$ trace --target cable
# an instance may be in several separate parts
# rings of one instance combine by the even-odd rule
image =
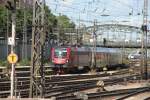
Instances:
[[[93,15],[98,14],[99,17],[99,14],[104,12],[106,9],[105,8],[101,11],[103,12],[98,13],[94,13],[98,10],[91,11],[87,10],[88,11],[82,11],[85,10],[86,7],[82,8],[84,9],[82,10],[72,7],[68,6],[59,4],[59,5],[54,3],[50,3],[53,5],[60,6],[68,8],[75,10],[80,11],[80,13],[84,12],[93,13],[95,14]],[[96,8],[94,9],[98,9],[100,8]],[[117,7],[115,6],[114,6],[115,8]],[[119,11],[114,11],[117,12]],[[99,2],[100,2],[100,1],[99,0]],[[88,8],[89,8],[89,7],[88,6]],[[105,9],[105,10],[104,11],[104,9]],[[117,8],[117,10],[118,10],[118,9]],[[56,10],[55,9],[55,11],[56,11]],[[70,12],[71,12],[71,11],[70,10]]]
[[[50,3],[51,5],[55,5],[64,7],[72,9],[78,12],[78,13],[82,13],[83,12],[79,9],[77,9],[75,8],[62,5],[58,4],[60,5],[54,3]],[[91,11],[87,11],[89,14],[89,12],[93,14],[90,14],[94,16],[94,17],[98,17],[94,15],[96,15],[100,16],[100,14],[104,12],[105,9],[102,9],[104,10],[100,13],[95,13]],[[62,12],[66,12],[68,11],[64,11]],[[69,12],[71,12],[70,10]],[[116,16],[118,16],[117,14]],[[127,16],[126,14],[125,16]],[[72,10],[72,12],[73,12],[73,11]],[[111,17],[112,17],[112,16],[111,15]],[[114,17],[115,17],[115,16],[114,15]]]

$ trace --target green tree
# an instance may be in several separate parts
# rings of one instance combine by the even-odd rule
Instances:
[[[64,33],[63,29],[68,28],[73,28],[71,29],[75,28],[75,24],[65,15],[59,15],[61,16],[57,16],[58,23],[59,33],[60,37],[59,38],[62,43],[64,43],[68,42],[66,43],[70,42],[70,41],[69,37],[65,34]]]
[[[4,6],[0,6],[0,36],[5,37],[5,33],[7,28],[6,25],[7,27],[7,11]]]
[[[8,19],[9,21],[9,33],[11,33],[11,11],[9,11],[5,8],[5,6],[1,5],[0,8],[0,36],[6,37],[5,36],[7,35],[5,35],[7,31],[7,17],[10,19]],[[16,37],[20,38],[22,40],[23,25],[24,21],[24,10],[22,9],[17,9],[16,14]],[[27,14],[27,33],[31,32],[32,26],[32,9],[30,8],[26,10]],[[7,10],[8,12],[7,14]]]
[[[58,25],[62,28],[75,28],[75,24],[72,22],[71,21],[66,15],[62,15],[57,17],[58,23]]]
[[[47,22],[48,20],[48,27],[51,34],[53,29],[53,28],[57,28],[59,25],[62,29],[65,28],[75,28],[75,24],[72,22],[70,20],[66,15],[59,16],[55,16],[48,7],[49,6],[44,7],[47,9],[45,9],[46,11],[46,15],[48,19]],[[18,37],[21,41],[23,36],[23,32],[24,16],[24,9],[20,8],[21,9],[17,9],[16,14],[16,37]],[[4,5],[0,5],[0,36],[5,36],[3,37],[7,36],[5,35],[7,31],[6,32],[7,28],[7,10]],[[32,7],[31,9],[30,7],[26,9],[27,21],[27,33],[28,37],[30,37],[31,39],[32,34],[31,36],[32,28]],[[9,20],[9,31],[11,34],[11,14],[10,10],[8,14]]]
[[[57,26],[57,20],[55,15],[51,13],[51,9],[50,11],[47,5],[45,8],[46,15],[48,18],[48,23],[49,27],[50,27],[53,28],[51,27],[56,28]]]
[[[19,9],[15,12],[17,12],[16,15],[16,20],[17,18],[16,23],[17,26],[16,27],[16,33],[18,34],[16,34],[19,39],[20,37],[21,41],[23,37],[23,33],[24,19],[24,9]],[[30,37],[31,39],[32,34],[31,36],[32,30],[32,9],[30,8],[26,8],[26,13],[27,27],[26,25],[27,29],[27,33],[28,37]]]

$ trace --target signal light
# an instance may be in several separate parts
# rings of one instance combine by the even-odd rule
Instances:
[[[142,25],[141,29],[143,32],[147,31],[147,25]]]
[[[103,38],[103,45],[105,46],[107,41],[106,38]]]
[[[5,7],[9,10],[14,10],[14,6],[13,6],[11,1],[7,1]]]
[[[13,11],[17,8],[19,9],[20,7],[20,0],[7,0],[5,6],[7,9]]]

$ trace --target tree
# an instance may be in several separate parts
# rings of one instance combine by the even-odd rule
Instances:
[[[63,29],[66,28],[70,28],[74,29],[75,28],[75,24],[72,22],[71,21],[66,15],[59,15],[61,16],[57,16],[58,23],[59,33],[59,37],[60,35],[59,39],[63,44],[67,42],[67,43],[70,42],[71,42],[67,35],[65,34],[64,33]]]
[[[6,28],[7,24],[7,11],[4,6],[0,6],[0,36],[5,37],[5,35],[7,27]]]
[[[48,18],[48,26],[54,28],[58,27],[57,26],[57,21],[56,16],[51,13],[51,9],[50,11],[47,5],[45,8],[46,15]]]
[[[72,22],[70,20],[66,15],[60,15],[62,16],[57,16],[58,23],[61,28],[75,28],[75,24]]]
[[[58,16],[58,17],[54,15],[48,7],[47,5],[45,8],[46,15],[48,19],[47,18],[49,30],[50,33],[53,33],[53,28],[57,28],[58,24],[59,24],[61,28],[74,28],[75,26],[76,25],[72,22],[70,20],[67,16],[63,15],[62,16]],[[19,9],[17,9],[16,14],[16,20],[17,18],[16,27],[16,37],[20,39],[21,41],[23,37],[23,31],[24,15],[24,9],[22,9],[22,7]],[[7,28],[7,10],[4,5],[5,4],[1,4],[0,7],[0,38],[1,36],[5,37],[7,35],[5,35],[7,31],[6,32]],[[32,30],[32,9],[33,8],[29,7],[26,9],[27,23],[27,32],[28,38],[31,38],[32,34],[31,36]],[[10,34],[11,32],[11,15],[10,10],[8,14],[9,20],[9,24]]]

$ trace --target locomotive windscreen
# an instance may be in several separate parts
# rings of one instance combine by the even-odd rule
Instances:
[[[67,56],[67,50],[64,48],[57,48],[59,49],[55,49],[54,56],[57,57],[62,58]]]

